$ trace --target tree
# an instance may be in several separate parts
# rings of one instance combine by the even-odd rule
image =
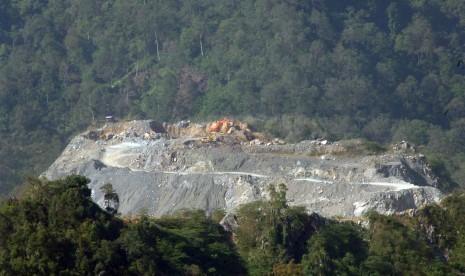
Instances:
[[[63,179],[53,181],[30,179],[17,199],[2,201],[0,205],[0,274],[11,275],[56,275],[60,274],[71,275],[101,274],[120,275],[146,274],[155,275],[184,275],[196,273],[202,274],[243,275],[245,270],[232,243],[231,236],[217,223],[206,217],[205,212],[201,210],[186,210],[157,219],[150,218],[142,214],[135,220],[128,219],[122,220],[112,214],[101,209],[90,199],[91,193],[87,185],[91,181],[85,177],[73,175]],[[101,188],[108,194],[115,193],[111,185],[105,185]]]
[[[2,233],[0,240],[0,271],[6,275],[37,274],[74,274],[99,273],[103,271],[114,275],[118,271],[125,272],[122,254],[113,242],[123,226],[121,222],[99,208],[90,198],[91,192],[87,185],[91,180],[81,176],[74,175],[55,181],[49,181],[41,179],[31,179],[27,181],[25,188],[17,200],[10,200],[0,205],[0,229]],[[112,252],[104,255],[103,251]],[[122,266],[115,266],[115,262]]]
[[[363,240],[364,230],[358,226],[350,223],[330,223],[323,227],[321,231],[313,235],[308,242],[308,254],[304,255],[302,261],[303,269],[306,274],[319,275],[358,275],[361,264],[367,257],[368,249],[367,243]]]
[[[348,44],[353,49],[355,45],[359,45],[363,47],[370,47],[377,31],[374,23],[365,22],[365,18],[368,16],[365,11],[361,10],[356,12],[354,9],[349,7],[347,12],[348,16],[344,23],[345,25],[344,29],[341,34],[341,38],[343,42]]]
[[[393,136],[392,135],[392,140],[398,142],[402,141],[406,141],[412,143],[416,145],[423,145],[428,143],[428,131],[430,126],[427,122],[420,120],[412,120],[410,121],[407,120],[403,121],[399,121],[393,126],[391,131]]]
[[[327,15],[325,12],[314,8],[312,11],[309,19],[315,30],[316,37],[319,39],[329,42],[333,42],[334,36],[335,36],[333,28]]]
[[[285,264],[277,264],[273,266],[273,271],[271,275],[276,276],[303,276],[304,274],[303,275],[302,265],[300,264],[295,263],[292,259],[289,263]]]
[[[106,183],[100,187],[100,191],[104,194],[104,205],[106,211],[113,213],[117,213],[119,206],[119,197],[115,190],[114,191],[113,187],[111,183]]]
[[[397,36],[399,29],[399,18],[400,16],[398,7],[398,3],[394,2],[390,3],[386,11],[387,11],[388,19],[388,25],[390,33],[389,34],[391,38],[392,39],[393,39]]]
[[[367,215],[370,221],[370,240],[368,252],[370,256],[363,265],[368,273],[389,274],[425,274],[428,269],[428,265],[432,259],[432,253],[425,239],[420,236],[418,232],[408,228],[407,226],[401,223],[394,217],[384,216],[374,212]]]
[[[239,227],[235,233],[237,237],[237,244],[239,252],[245,260],[248,271],[254,275],[259,275],[271,273],[274,265],[284,262],[288,262],[292,259],[299,262],[305,252],[305,242],[314,230],[312,224],[313,218],[305,213],[305,208],[297,206],[293,207],[288,206],[286,196],[287,188],[285,184],[281,183],[276,187],[270,184],[268,187],[269,200],[264,202],[257,202],[241,205],[237,211],[237,215]]]
[[[395,45],[395,49],[399,51],[404,51],[411,55],[416,55],[417,59],[417,65],[422,64],[427,58],[427,60],[431,59],[435,45],[435,36],[430,24],[427,19],[416,13],[413,18],[411,23],[403,30],[401,34],[397,36]]]
[[[417,95],[417,92],[418,86],[416,78],[410,75],[405,79],[405,81],[400,83],[396,89],[395,92],[400,98],[401,99],[400,103],[404,106],[403,114],[414,114],[415,112],[416,104],[419,99],[416,95]]]

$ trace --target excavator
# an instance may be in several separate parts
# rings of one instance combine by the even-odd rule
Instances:
[[[212,132],[217,132],[221,131],[221,132],[225,133],[230,129],[228,128],[232,125],[232,121],[230,120],[226,117],[223,118],[214,123],[209,127],[209,131]]]
[[[213,141],[214,137],[215,139],[216,134],[215,132],[211,132],[209,136],[207,137],[201,138],[200,141],[204,143],[210,142]]]
[[[213,141],[213,140],[215,137],[217,132],[227,133],[229,129],[233,122],[226,117],[224,117],[224,118],[217,121],[212,124],[209,128],[210,135],[207,137],[201,138],[201,142],[205,143]]]

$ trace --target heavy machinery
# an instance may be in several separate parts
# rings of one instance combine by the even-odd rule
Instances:
[[[226,117],[223,118],[213,123],[209,126],[208,130],[211,134],[207,137],[204,137],[199,140],[204,143],[205,143],[213,141],[216,136],[217,131],[218,132],[227,133],[231,126],[232,126],[233,122]]]
[[[211,132],[209,136],[207,137],[201,138],[200,141],[204,143],[205,143],[213,141],[213,139],[214,139],[216,135],[215,132]]]
[[[209,131],[212,132],[217,132],[222,131],[220,132],[226,133],[229,129],[233,122],[226,117],[223,118],[214,123],[209,127]]]

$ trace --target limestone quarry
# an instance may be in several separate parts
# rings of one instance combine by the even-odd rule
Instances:
[[[42,176],[54,180],[72,174],[84,175],[91,180],[92,197],[99,204],[103,205],[103,196],[98,187],[110,182],[120,197],[119,211],[123,214],[137,214],[142,208],[155,217],[185,208],[204,209],[207,213],[220,209],[232,211],[240,204],[267,198],[267,185],[283,183],[288,187],[287,198],[290,205],[304,205],[310,213],[316,212],[324,216],[353,218],[362,216],[364,212],[372,209],[386,214],[414,209],[428,202],[436,202],[444,196],[440,189],[443,183],[431,170],[421,154],[403,149],[402,144],[381,155],[358,150],[364,146],[361,140],[331,142],[324,140],[310,140],[288,145],[279,139],[273,139],[252,130],[245,124],[234,122],[228,131],[211,134],[208,129],[212,125],[181,122],[174,124],[161,123],[151,120],[124,122],[109,122],[100,129],[88,131],[74,138],[61,155]]]

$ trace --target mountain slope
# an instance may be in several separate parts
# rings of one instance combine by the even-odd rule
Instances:
[[[213,141],[204,143],[199,140],[208,133],[206,124],[162,125],[152,121],[132,121],[117,123],[109,123],[99,130],[87,132],[74,138],[62,154],[43,175],[50,179],[58,179],[70,174],[81,174],[91,179],[90,186],[93,192],[93,199],[101,204],[104,198],[98,188],[108,182],[114,186],[120,198],[120,210],[123,214],[136,213],[141,209],[147,209],[149,213],[158,216],[184,208],[199,208],[211,213],[218,209],[232,210],[240,204],[267,198],[266,186],[271,183],[285,183],[288,188],[288,199],[291,205],[303,205],[309,210],[328,216],[338,216],[349,217],[360,216],[366,211],[374,209],[382,213],[389,213],[414,209],[428,202],[437,202],[444,194],[439,190],[444,187],[445,181],[435,176],[422,157],[416,154],[406,154],[401,151],[379,154],[360,153],[364,146],[363,142],[354,140],[330,143],[326,141],[305,141],[295,144],[282,145],[269,140],[265,136],[238,128],[229,134],[218,134]],[[249,141],[244,133],[263,138]]]

